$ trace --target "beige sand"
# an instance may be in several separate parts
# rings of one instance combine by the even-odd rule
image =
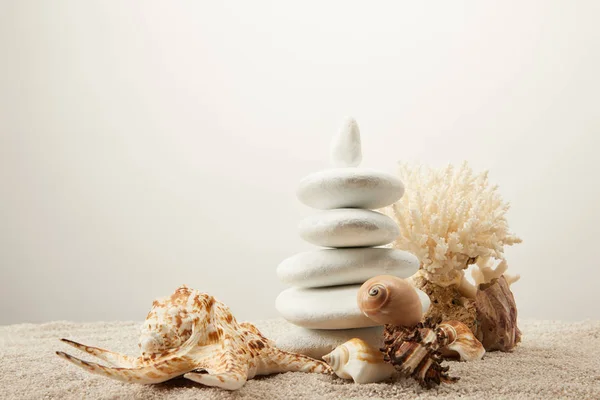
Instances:
[[[600,321],[573,323],[541,321],[522,321],[523,343],[512,354],[490,353],[482,361],[469,363],[450,362],[451,374],[462,377],[458,383],[428,391],[422,390],[413,380],[397,379],[393,382],[364,385],[358,385],[334,377],[314,374],[288,373],[250,380],[240,391],[230,392],[205,387],[183,380],[153,386],[131,385],[88,374],[56,356],[54,350],[64,350],[76,355],[75,350],[59,342],[57,338],[66,337],[88,344],[136,355],[137,322],[87,323],[56,322],[38,325],[28,324],[0,327],[0,399],[49,399],[311,399],[363,399],[367,398],[422,399],[528,399],[532,398],[547,399],[563,398],[578,399],[600,399]],[[256,324],[270,337],[276,337],[282,326],[275,320]]]

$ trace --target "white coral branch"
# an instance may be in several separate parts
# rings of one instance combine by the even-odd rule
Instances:
[[[479,260],[478,265],[472,272],[477,286],[500,276],[506,271],[507,266],[504,260],[504,246],[520,243],[520,239],[509,231],[506,216],[509,205],[502,200],[497,187],[489,184],[487,172],[476,175],[465,162],[458,168],[451,166],[437,170],[425,167],[410,168],[406,165],[401,165],[400,174],[406,188],[405,196],[391,207],[383,210],[400,224],[400,235],[394,243],[394,247],[412,252],[420,259],[422,272],[427,279],[441,286],[457,285],[468,294],[472,294],[472,288],[466,285],[463,270],[474,260]],[[500,260],[500,264],[494,270],[488,264],[495,260]]]
[[[504,274],[504,276],[509,286],[516,282],[520,279],[520,275],[518,274]]]
[[[481,270],[477,267],[475,267],[471,270],[471,274],[475,283],[477,287],[480,285],[485,283],[485,279],[484,275]]]
[[[475,298],[477,293],[478,288],[478,284],[476,285],[473,284],[469,282],[465,276],[463,276],[463,277],[457,288],[460,293],[464,296],[470,298]]]
[[[493,261],[492,259],[488,259],[482,263],[478,263],[476,268],[479,268],[483,276],[483,283],[488,283],[495,279],[496,279],[503,275],[506,271],[508,267],[506,261],[507,260],[503,260],[494,268],[492,268]]]

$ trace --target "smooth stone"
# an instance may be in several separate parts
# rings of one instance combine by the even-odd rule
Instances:
[[[345,329],[371,327],[380,325],[362,314],[357,304],[357,293],[361,285],[347,285],[334,287],[318,288],[298,288],[294,287],[287,289],[280,293],[276,300],[276,309],[286,320],[301,327],[313,329]],[[424,314],[428,309],[430,304],[429,297],[422,291],[415,289],[421,300]]]
[[[408,252],[400,250],[387,248],[347,248],[345,249],[324,249],[300,253],[286,259],[277,266],[277,273],[281,282],[298,287],[319,287],[362,283],[374,276],[381,275],[391,275],[407,279],[419,270],[419,262],[416,256]]]
[[[330,352],[338,346],[354,338],[359,338],[365,341],[371,346],[376,349],[381,348],[383,344],[383,326],[342,330],[321,330],[309,329],[296,326],[284,320],[281,320],[281,326],[278,320],[278,327],[280,327],[282,332],[274,338],[277,347],[285,351],[302,354],[317,359]]]
[[[330,247],[365,247],[385,245],[393,241],[399,234],[399,227],[390,217],[374,211],[358,209],[334,209],[320,212],[305,218],[299,223],[299,235],[308,242],[319,246]]]
[[[341,127],[336,135],[332,139],[330,147],[330,156],[332,165],[339,167],[345,167],[358,166],[362,160],[362,154],[360,132],[358,125],[355,119],[351,117],[346,117]]]
[[[352,208],[375,209],[384,207],[392,204],[399,200],[404,194],[404,186],[400,179],[393,175],[385,172],[362,168],[341,168],[337,169],[330,169],[314,173],[301,180],[297,192],[297,197],[304,204],[310,207],[320,209]]]

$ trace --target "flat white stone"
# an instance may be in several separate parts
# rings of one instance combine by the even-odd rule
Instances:
[[[363,168],[337,168],[314,173],[302,179],[297,190],[297,196],[300,201],[307,206],[319,209],[354,208],[373,209],[385,207],[398,201],[404,193],[404,186],[400,179],[389,173]]]
[[[383,326],[365,328],[332,330],[319,330],[303,328],[289,323],[282,319],[279,325],[281,329],[281,333],[274,338],[277,347],[285,351],[302,354],[318,359],[332,351],[338,346],[354,338],[360,338],[376,349],[383,347]]]
[[[280,293],[276,300],[276,307],[279,313],[288,321],[301,327],[313,329],[344,329],[369,327],[379,325],[363,315],[357,304],[357,293],[361,285],[342,286],[319,288],[289,288]],[[421,300],[424,312],[429,308],[430,302],[428,296],[422,291],[415,289]]]
[[[352,117],[347,117],[344,121],[339,131],[332,139],[330,149],[330,156],[332,165],[339,167],[343,167],[358,166],[362,159],[361,141],[359,128],[357,123]]]
[[[320,212],[305,218],[299,223],[299,233],[302,238],[310,243],[320,246],[329,247],[364,247],[385,245],[393,241],[399,234],[399,227],[390,217],[374,211],[358,209],[334,209]]]
[[[346,248],[344,249],[324,249],[300,253],[286,259],[278,265],[277,272],[279,279],[284,283],[298,287],[319,287],[362,283],[376,275],[391,275],[406,279],[416,273],[419,267],[419,262],[416,256],[408,252],[400,250],[387,248]]]

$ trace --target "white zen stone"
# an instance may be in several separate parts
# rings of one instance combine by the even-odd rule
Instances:
[[[416,256],[408,252],[400,250],[387,248],[346,248],[344,249],[324,249],[297,254],[284,260],[277,268],[277,273],[281,282],[298,287],[319,287],[362,283],[374,276],[381,275],[391,275],[407,279],[419,270],[419,262]]]
[[[362,160],[362,155],[360,133],[357,122],[352,117],[347,117],[336,135],[332,139],[330,151],[331,162],[333,166],[344,167],[358,166]]]
[[[278,348],[285,351],[302,354],[317,359],[330,352],[338,346],[354,338],[362,339],[372,347],[376,349],[383,347],[383,326],[374,327],[338,330],[318,330],[299,327],[284,320],[277,320],[278,336],[268,336],[273,338]]]
[[[331,247],[364,247],[384,245],[393,241],[399,234],[399,227],[390,217],[374,211],[358,209],[334,209],[320,212],[305,218],[299,224],[299,233],[302,238],[310,243],[320,246]]]
[[[373,209],[385,207],[398,201],[404,193],[404,185],[397,177],[385,172],[361,168],[340,168],[321,171],[310,175],[301,180],[297,192],[298,199],[307,206],[319,209],[354,208]]]
[[[361,285],[353,285],[319,288],[289,288],[280,293],[276,300],[276,307],[279,313],[288,321],[301,327],[313,329],[344,329],[369,327],[380,325],[362,314],[357,304],[357,293]],[[422,291],[415,289],[421,300],[424,314],[428,309],[430,304],[428,296]]]

